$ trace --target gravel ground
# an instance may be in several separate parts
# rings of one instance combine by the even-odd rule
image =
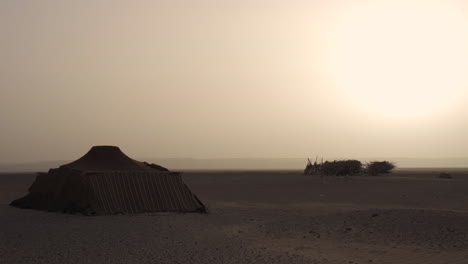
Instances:
[[[441,180],[434,177],[435,173],[402,173],[381,177],[358,177],[348,180],[341,178],[330,178],[323,184],[316,178],[303,176],[296,172],[189,172],[184,174],[184,179],[191,188],[209,207],[210,214],[148,214],[92,217],[19,209],[8,206],[10,201],[23,195],[34,179],[34,174],[0,174],[0,263],[255,263],[445,263],[468,264],[468,173],[458,172],[453,180]]]

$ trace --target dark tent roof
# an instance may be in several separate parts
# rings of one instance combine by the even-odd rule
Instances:
[[[70,163],[63,165],[60,167],[84,171],[149,171],[154,170],[167,171],[169,170],[158,165],[141,162],[131,159],[121,151],[119,147],[113,146],[94,146],[82,157],[79,159]]]
[[[12,202],[11,205],[22,208],[28,208],[51,211],[59,211],[73,213],[78,212],[91,215],[98,214],[133,213],[152,212],[206,212],[206,208],[200,200],[194,195],[183,181],[179,173],[170,172],[165,168],[155,164],[150,164],[133,160],[124,154],[118,147],[110,146],[96,146],[81,158],[73,162],[51,170],[47,173],[39,173],[35,181],[29,189],[29,194]]]

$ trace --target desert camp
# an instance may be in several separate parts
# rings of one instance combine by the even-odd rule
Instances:
[[[0,264],[468,264],[468,0],[74,0],[0,0]]]
[[[129,214],[148,212],[206,212],[205,206],[190,190],[183,181],[179,173],[174,173],[165,168],[158,165],[135,161],[124,154],[117,146],[95,146],[80,159],[55,169],[50,169],[48,173],[38,173],[37,178],[29,189],[29,194],[12,202],[11,205],[17,207],[71,213],[82,213],[88,215]]]

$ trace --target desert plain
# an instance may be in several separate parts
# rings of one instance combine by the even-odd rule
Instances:
[[[468,170],[452,170],[453,179],[439,179],[440,169],[412,170],[397,170],[390,175],[378,176],[326,177],[323,181],[317,176],[304,176],[301,171],[201,171],[183,172],[183,180],[209,209],[209,214],[187,213],[151,213],[132,215],[90,216],[76,215],[15,208],[7,205],[13,200],[26,194],[35,177],[34,173],[0,174],[0,263],[192,263],[196,264],[207,263],[334,263],[441,264],[468,264]]]

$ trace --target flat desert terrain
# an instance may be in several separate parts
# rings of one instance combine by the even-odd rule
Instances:
[[[13,200],[27,193],[27,189],[35,178],[35,174],[0,174],[0,263],[255,263],[382,263],[395,264],[414,263],[435,264],[468,264],[468,171],[453,171],[453,180],[437,179],[438,170],[420,171],[399,171],[387,176],[361,176],[348,179],[341,177],[327,177],[323,183],[318,176],[304,176],[299,172],[275,171],[253,172],[185,172],[182,178],[209,208],[209,214],[184,214],[162,213],[133,215],[93,216],[71,215],[13,208],[7,205]]]

